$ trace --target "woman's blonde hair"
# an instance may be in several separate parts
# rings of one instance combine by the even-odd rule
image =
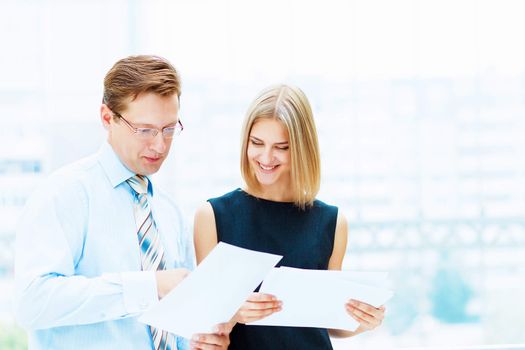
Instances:
[[[251,130],[254,124],[261,118],[268,118],[280,121],[287,131],[289,136],[289,147],[291,158],[291,181],[293,201],[297,206],[303,209],[308,206],[312,206],[320,186],[320,155],[315,124],[309,102],[305,94],[297,87],[285,85],[277,85],[266,88],[257,96],[248,109],[243,125],[241,137],[241,174],[248,187],[259,190],[260,185],[249,163],[247,152]]]

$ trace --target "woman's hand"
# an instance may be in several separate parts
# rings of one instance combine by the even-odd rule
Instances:
[[[378,308],[371,305],[355,300],[349,300],[345,306],[347,311],[360,325],[356,333],[360,333],[360,332],[374,329],[381,325],[385,315],[385,305]]]
[[[282,309],[282,302],[278,300],[275,296],[269,294],[257,293],[252,293],[246,301],[237,312],[232,320],[239,323],[247,323],[262,319]]]

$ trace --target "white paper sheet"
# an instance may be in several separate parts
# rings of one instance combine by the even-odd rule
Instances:
[[[356,330],[359,324],[346,312],[345,305],[349,299],[356,299],[378,307],[383,304],[392,297],[393,292],[383,287],[386,275],[362,272],[306,270],[282,267],[273,269],[265,279],[259,292],[273,294],[284,303],[282,310],[261,320],[249,324],[253,325],[291,326],[328,328],[352,330]],[[367,285],[351,281],[351,277],[356,277],[360,281],[372,281],[376,286]]]
[[[220,242],[191,274],[186,277],[182,282],[158,303],[139,317],[139,321],[184,337],[188,338],[197,333],[210,333],[215,325],[221,323],[229,321],[247,298],[283,256],[281,256],[248,250]]]
[[[388,289],[390,286],[390,281],[387,272],[375,271],[351,271],[329,270],[305,270],[310,276],[317,275],[332,278],[340,278],[352,282],[366,285],[370,286],[381,287]],[[299,269],[282,266],[279,268],[281,269],[302,270]]]

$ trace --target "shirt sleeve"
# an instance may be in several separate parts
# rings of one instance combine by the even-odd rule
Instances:
[[[87,324],[134,316],[141,312],[158,300],[154,272],[130,272],[106,274],[100,276],[90,277],[75,275],[75,266],[82,255],[83,243],[87,229],[87,220],[88,206],[86,193],[80,184],[50,181],[30,199],[22,215],[17,228],[15,266],[15,313],[20,324],[28,329],[43,329],[61,326]]]

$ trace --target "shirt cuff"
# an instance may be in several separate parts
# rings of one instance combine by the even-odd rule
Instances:
[[[159,300],[158,298],[156,276],[154,271],[139,271],[135,272],[127,272],[121,273],[125,309],[127,313],[132,314],[142,313],[155,304]]]

